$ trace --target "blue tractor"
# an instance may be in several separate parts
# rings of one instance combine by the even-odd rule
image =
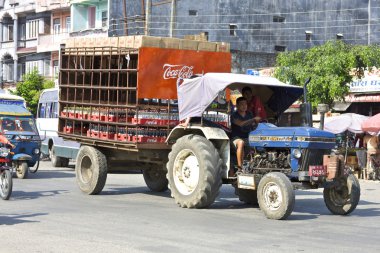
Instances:
[[[227,88],[238,89],[243,86],[252,85],[261,90],[266,97],[265,103],[274,115],[279,115],[304,94],[306,89],[282,83],[276,79],[235,74],[209,73],[201,77],[184,81],[178,88],[179,110],[180,119],[191,118],[201,119],[185,127],[179,126],[172,130],[167,140],[168,144],[174,144],[168,157],[167,170],[167,177],[172,196],[179,206],[190,208],[203,208],[212,204],[218,195],[222,183],[230,183],[235,187],[236,193],[241,201],[252,204],[257,204],[268,219],[285,219],[292,213],[295,202],[295,196],[294,189],[314,189],[324,187],[323,195],[326,206],[333,214],[344,215],[351,213],[356,207],[360,198],[360,186],[358,180],[349,171],[345,169],[343,157],[332,152],[335,145],[335,136],[331,133],[311,127],[311,106],[307,102],[301,105],[303,113],[303,126],[295,127],[278,127],[269,123],[261,123],[250,133],[243,172],[234,177],[230,177],[229,170],[233,169],[235,157],[228,135],[223,128],[204,120],[204,112],[208,110],[213,101],[219,100],[220,92]]]

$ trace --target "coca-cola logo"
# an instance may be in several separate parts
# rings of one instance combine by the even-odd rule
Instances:
[[[179,65],[164,64],[163,68],[164,70],[163,78],[166,79],[175,79],[180,78],[184,79],[189,78],[193,75],[193,66]]]

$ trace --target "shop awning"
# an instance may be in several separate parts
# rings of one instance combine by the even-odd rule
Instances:
[[[380,94],[349,94],[349,95],[345,97],[345,101],[350,103],[365,102],[380,102]]]

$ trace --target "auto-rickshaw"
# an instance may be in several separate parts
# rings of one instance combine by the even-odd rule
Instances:
[[[15,104],[0,104],[0,132],[15,146],[12,151],[14,154],[11,159],[11,165],[14,169],[17,177],[21,179],[27,178],[29,172],[31,167],[37,166],[37,168],[30,172],[35,172],[38,168],[40,154],[41,140],[35,124],[35,120],[31,112],[21,105]]]

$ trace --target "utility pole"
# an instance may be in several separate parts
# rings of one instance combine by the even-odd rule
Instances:
[[[370,39],[371,33],[371,0],[368,0],[368,33],[367,31],[368,35],[368,45],[372,44],[371,43],[371,37]]]
[[[128,33],[128,29],[127,16],[126,1],[128,0],[124,0],[123,3],[123,9],[124,25],[124,33],[127,37]]]
[[[169,37],[173,37],[174,24],[175,8],[176,4],[176,0],[172,0],[171,5],[171,9],[170,22]]]
[[[146,3],[145,21],[145,35],[149,35],[149,24],[150,26],[149,22],[151,13],[151,0],[147,0]]]

